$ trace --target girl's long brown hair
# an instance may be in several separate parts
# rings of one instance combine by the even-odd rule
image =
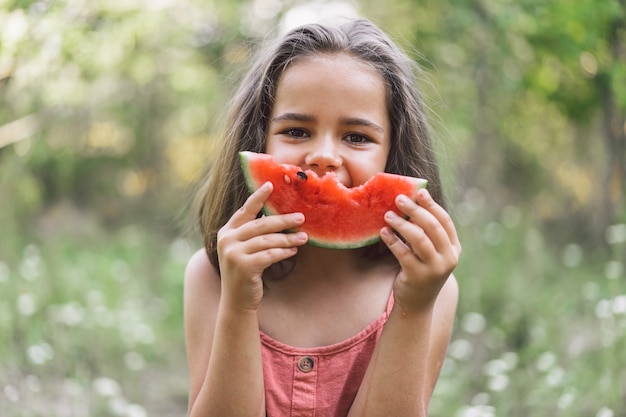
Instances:
[[[217,232],[244,203],[248,195],[238,156],[239,151],[264,152],[268,122],[274,102],[278,80],[288,67],[304,57],[319,54],[345,54],[362,60],[380,72],[386,84],[388,106],[391,128],[391,146],[386,168],[387,172],[429,179],[428,188],[435,201],[444,205],[439,173],[432,147],[425,109],[416,81],[417,67],[381,30],[367,20],[357,19],[346,23],[339,27],[332,27],[315,24],[302,26],[291,31],[262,53],[248,72],[232,101],[223,145],[209,174],[201,186],[197,198],[200,228],[211,263],[219,271],[216,246]]]

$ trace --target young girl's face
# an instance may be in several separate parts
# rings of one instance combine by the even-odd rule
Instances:
[[[361,185],[375,174],[384,170],[390,147],[390,127],[384,82],[380,74],[361,60],[347,55],[336,54],[332,55],[317,55],[305,58],[288,68],[279,79],[275,100],[267,133],[266,152],[274,156],[277,162],[297,165],[304,169],[311,169],[321,176],[330,171],[335,172],[342,183],[349,187]]]

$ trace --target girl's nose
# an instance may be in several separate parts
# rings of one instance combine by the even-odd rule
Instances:
[[[342,164],[342,160],[339,154],[336,144],[334,144],[332,140],[324,140],[323,143],[319,143],[310,150],[305,159],[305,163],[312,169],[321,175],[329,171],[333,171],[339,168]]]

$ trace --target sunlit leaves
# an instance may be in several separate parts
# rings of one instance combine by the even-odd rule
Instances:
[[[12,175],[18,182],[15,187],[21,190],[33,189],[25,183],[36,173],[45,176],[46,191],[38,203],[58,198],[57,190],[95,202],[108,195],[108,203],[131,196],[143,195],[156,187],[166,190],[187,185],[194,176],[175,167],[163,169],[154,165],[170,163],[201,170],[204,165],[166,157],[165,150],[174,147],[180,137],[207,135],[220,126],[210,123],[217,121],[231,83],[225,81],[224,68],[241,63],[248,53],[238,32],[239,23],[231,18],[240,8],[235,1],[227,5],[196,1],[103,1],[87,2],[75,0],[62,2],[11,2],[0,13],[0,97],[5,105],[0,110],[0,147],[12,146],[2,154],[3,159],[17,157],[23,160],[13,165],[21,173]],[[106,188],[93,180],[107,176],[111,166],[125,166],[120,175],[115,174]],[[183,152],[178,155],[187,158],[198,154]]]

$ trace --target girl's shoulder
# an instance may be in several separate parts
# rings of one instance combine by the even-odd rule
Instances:
[[[191,256],[186,266],[184,276],[185,298],[185,303],[199,301],[203,304],[216,305],[219,301],[221,287],[220,278],[218,273],[211,263],[205,250],[201,248]],[[210,301],[216,301],[214,304]]]
[[[220,282],[218,274],[211,264],[205,250],[200,250],[193,254],[187,264],[184,275],[184,311],[185,345],[190,375],[191,390],[195,393],[199,392],[205,378],[211,350],[206,348],[212,344],[220,295]]]

